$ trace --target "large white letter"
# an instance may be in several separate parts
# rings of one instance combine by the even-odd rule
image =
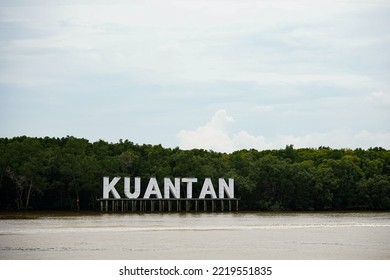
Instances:
[[[192,183],[196,183],[198,181],[197,178],[182,178],[182,182],[187,183],[187,198],[192,198]]]
[[[150,178],[147,188],[145,193],[144,198],[150,198],[150,195],[156,195],[157,198],[162,198],[162,196],[157,182],[156,178]]]
[[[170,190],[175,198],[180,198],[180,178],[174,178],[175,184],[174,186],[172,182],[170,179],[171,178],[164,178],[164,198],[170,198]]]
[[[206,195],[211,195],[212,198],[217,198],[215,191],[213,187],[212,182],[210,178],[206,178],[203,185],[199,198],[205,198]]]
[[[131,193],[130,190],[130,177],[125,177],[124,180],[124,192],[126,197],[130,199],[134,199],[139,197],[140,193],[140,189],[141,181],[140,177],[135,177],[135,188],[134,193]]]
[[[226,191],[227,196],[230,198],[234,198],[234,179],[229,178],[228,180],[229,184],[227,184],[225,180],[221,178],[219,178],[219,198],[224,198],[224,194]]]
[[[109,179],[109,177],[103,177],[103,198],[105,199],[109,198],[109,194],[111,191],[114,197],[114,198],[119,199],[121,198],[117,191],[116,192],[115,186],[120,179],[122,177],[114,177],[110,184]]]

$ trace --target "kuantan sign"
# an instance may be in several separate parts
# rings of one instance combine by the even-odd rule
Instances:
[[[185,199],[193,199],[193,185],[198,182],[198,178],[174,178],[174,182],[169,178],[164,178],[163,196],[161,192],[156,178],[150,178],[142,199],[156,198],[159,199],[172,199],[170,198],[180,199],[182,194],[181,189],[182,185],[184,185]],[[226,198],[234,199],[234,179],[230,178],[226,181],[225,179],[221,178],[218,179],[218,196],[210,178],[206,178],[203,182],[201,191],[199,195],[199,199],[204,199],[208,198],[217,199],[224,199],[226,193]],[[131,189],[130,183],[131,177],[124,177],[124,196],[128,199],[136,199],[140,198],[141,192],[141,177],[134,177],[134,188]],[[103,199],[109,199],[111,194],[116,199],[121,199],[120,195],[115,187],[122,177],[115,177],[110,181],[110,177],[103,177]]]

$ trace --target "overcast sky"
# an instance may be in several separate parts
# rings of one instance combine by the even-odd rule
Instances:
[[[390,0],[326,1],[297,0],[293,1],[271,0],[210,0],[70,1],[60,0],[34,1],[0,0],[0,137],[12,137],[20,135],[62,137],[70,135],[95,141],[101,139],[111,142],[126,139],[141,144],[161,144],[166,147],[201,148],[229,152],[239,149],[276,149],[292,144],[296,147],[368,148],[378,146],[390,149]]]

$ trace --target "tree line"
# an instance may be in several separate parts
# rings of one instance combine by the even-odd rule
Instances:
[[[390,210],[390,151],[379,147],[367,149],[332,149],[327,147],[295,149],[291,144],[284,149],[259,151],[254,149],[237,151],[230,154],[199,149],[187,150],[165,148],[160,145],[139,145],[127,140],[111,143],[100,140],[92,143],[86,139],[72,137],[54,138],[35,138],[25,136],[10,138],[0,138],[0,210],[24,210],[28,209],[43,210],[98,210],[97,198],[102,198],[102,176],[140,177],[144,188],[150,178],[155,177],[161,181],[166,177],[182,177],[207,178],[235,178],[235,197],[240,198],[240,210],[254,211],[265,210]]]

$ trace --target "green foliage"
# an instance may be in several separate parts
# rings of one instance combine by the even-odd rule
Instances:
[[[116,143],[108,143],[101,140],[91,143],[87,140],[69,136],[64,138],[33,138],[24,136],[10,139],[0,138],[0,210],[45,209],[96,209],[96,198],[102,197],[102,176],[137,176],[142,178],[143,189],[150,177],[155,177],[162,183],[163,177],[196,177],[201,181],[205,178],[235,178],[235,196],[241,198],[240,209],[245,210],[348,210],[353,209],[390,210],[390,151],[380,148],[348,150],[323,147],[316,149],[295,149],[291,144],[280,150],[259,151],[255,150],[242,150],[229,154],[197,149],[187,151],[178,149],[168,149],[158,145],[137,145],[127,140]],[[194,194],[199,193],[200,189],[194,189]]]

